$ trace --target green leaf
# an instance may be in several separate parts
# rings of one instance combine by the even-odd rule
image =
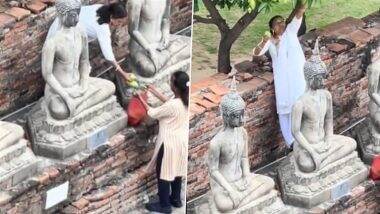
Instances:
[[[248,10],[252,10],[254,9],[256,5],[256,1],[254,0],[248,0],[248,6],[249,4]],[[252,11],[248,11],[250,12]]]

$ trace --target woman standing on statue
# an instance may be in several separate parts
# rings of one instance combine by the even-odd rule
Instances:
[[[118,2],[104,5],[100,4],[96,4],[82,7],[80,13],[79,19],[79,23],[83,28],[88,36],[89,40],[96,39],[98,42],[102,52],[104,58],[114,66],[116,70],[125,80],[129,80],[129,74],[124,71],[120,66],[116,60],[113,52],[112,47],[111,35],[110,26],[118,19],[124,18],[128,15],[125,7],[122,3]],[[48,38],[55,34],[59,28],[59,22],[57,18],[52,24],[49,29],[47,37]]]
[[[305,57],[297,36],[302,20],[306,8],[304,0],[299,0],[296,6],[287,20],[291,20],[287,25],[283,16],[275,16],[269,21],[269,25],[271,36],[265,35],[262,40],[253,50],[253,55],[258,56],[262,55],[269,51],[272,61],[276,99],[277,112],[279,116],[279,121],[282,133],[288,147],[292,147],[294,139],[291,132],[291,110],[294,103],[304,92],[306,88],[306,84],[304,76],[303,68],[305,61]]]
[[[153,157],[147,167],[147,171],[151,171],[155,165],[157,178],[159,202],[146,204],[146,207],[149,211],[163,213],[171,213],[171,207],[182,207],[181,196],[182,177],[185,177],[187,173],[188,141],[189,120],[188,115],[189,91],[189,77],[187,73],[182,71],[176,71],[171,77],[171,89],[174,93],[174,98],[169,99],[159,92],[152,86],[147,89],[165,104],[155,108],[149,106],[140,95],[140,99],[148,111],[149,116],[159,121],[159,131]]]

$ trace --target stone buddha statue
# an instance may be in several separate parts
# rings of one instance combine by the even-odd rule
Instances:
[[[81,6],[81,0],[56,0],[56,8],[60,24],[60,28],[55,35],[47,39],[42,50],[42,73],[46,82],[45,93],[45,99],[46,109],[51,117],[57,120],[61,120],[73,117],[79,113],[105,100],[115,93],[115,87],[112,82],[98,78],[92,78],[89,76],[91,69],[89,61],[88,44],[86,33],[77,25]]]
[[[24,134],[24,130],[19,126],[15,124],[0,121],[0,151],[9,147],[19,142],[19,140],[23,138]]]
[[[129,48],[131,62],[136,69],[137,74],[143,77],[152,77],[172,66],[178,65],[190,59],[190,37],[175,35],[170,34],[170,9],[171,0],[130,0],[127,2],[128,18],[129,16],[128,30],[130,35]]]
[[[370,65],[367,69],[368,77],[369,95],[370,99],[369,103],[370,125],[371,143],[368,144],[367,148],[371,153],[376,154],[380,154],[380,88],[379,84],[380,76],[380,57]]]
[[[210,142],[208,163],[211,189],[212,193],[211,203],[215,205],[217,212],[229,212],[243,207],[269,194],[274,188],[274,181],[267,176],[251,173],[250,170],[248,155],[248,135],[243,126],[243,122],[245,102],[234,89],[222,98],[220,108],[224,123],[224,127]]]
[[[127,124],[127,116],[117,101],[114,95],[115,87],[111,81],[90,77],[91,66],[89,60],[89,53],[86,33],[77,24],[81,6],[81,0],[55,0],[59,23],[59,30],[46,40],[42,52],[42,75],[46,82],[44,97],[34,107],[28,116],[28,123],[34,150],[38,155],[58,159],[64,159],[87,149],[93,149],[106,142],[108,138],[122,129]]]
[[[310,208],[329,200],[336,200],[344,195],[349,193],[355,186],[362,182],[367,178],[368,172],[367,168],[360,159],[356,151],[356,141],[352,138],[341,135],[335,135],[333,132],[333,114],[332,97],[329,91],[323,88],[323,81],[327,72],[326,67],[319,55],[318,42],[318,38],[312,55],[306,62],[304,66],[304,70],[307,87],[306,91],[296,102],[293,107],[291,115],[291,121],[292,133],[295,139],[293,152],[283,163],[278,169],[279,186],[282,190],[283,196],[283,200],[287,203],[296,206]]]
[[[0,189],[3,190],[10,188],[32,176],[36,172],[37,168],[38,161],[31,149],[27,147],[27,142],[24,138],[24,131],[22,127],[16,124],[0,121]]]
[[[323,89],[323,81],[324,77],[327,73],[326,67],[319,55],[318,44],[317,39],[313,54],[305,64],[304,71],[307,84],[307,90],[294,105],[292,111],[292,132],[295,139],[294,150],[295,160],[300,171],[308,173],[319,170],[332,163],[352,153],[356,148],[356,143],[354,139],[340,135],[333,134],[333,118],[332,97],[329,91]]]

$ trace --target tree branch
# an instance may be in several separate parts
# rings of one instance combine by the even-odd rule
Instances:
[[[213,24],[217,25],[215,20],[212,18],[208,18],[202,17],[198,15],[193,15],[194,20],[197,22],[203,23],[206,24]]]
[[[220,14],[216,7],[216,4],[211,0],[202,0],[204,4],[208,11],[209,11],[210,15],[215,22],[215,23],[218,27],[221,32],[228,32],[230,29],[227,23]]]
[[[259,5],[256,5],[255,9],[250,12],[245,13],[235,24],[231,30],[232,34],[232,41],[234,41],[239,37],[243,30],[245,30],[252,21],[256,18],[259,13],[258,8]]]

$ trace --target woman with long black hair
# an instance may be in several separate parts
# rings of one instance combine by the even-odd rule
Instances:
[[[182,71],[176,71],[171,77],[171,89],[174,94],[174,98],[169,99],[158,91],[151,85],[148,90],[163,102],[163,105],[153,108],[148,105],[140,95],[140,99],[148,111],[149,117],[159,120],[159,131],[153,157],[147,167],[147,171],[151,171],[155,166],[156,170],[158,189],[159,202],[153,203],[149,203],[145,206],[149,211],[163,213],[171,213],[171,207],[182,207],[181,196],[181,192],[182,178],[186,176],[187,172],[188,137],[189,121],[188,115],[189,93],[189,77],[187,73]]]
[[[116,3],[104,4],[96,4],[82,7],[80,13],[79,20],[79,24],[85,31],[89,39],[89,41],[93,39],[98,40],[99,45],[101,49],[103,55],[106,60],[111,63],[116,68],[116,72],[121,75],[124,79],[129,80],[129,74],[124,71],[120,66],[116,60],[112,48],[111,33],[110,29],[110,25],[114,25],[115,22],[119,19],[127,17],[127,12],[124,4],[120,2],[114,2]],[[57,18],[50,27],[47,37],[48,38],[55,34],[59,28],[59,22]]]

